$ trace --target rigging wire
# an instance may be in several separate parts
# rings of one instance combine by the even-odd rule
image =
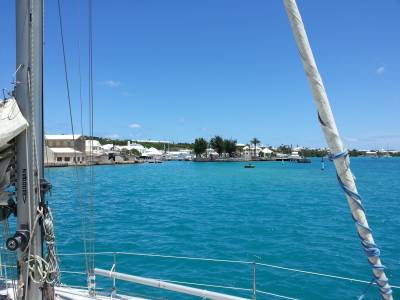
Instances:
[[[58,11],[60,31],[61,38],[64,68],[65,80],[67,92],[69,112],[69,116],[72,135],[74,150],[74,165],[73,163],[76,178],[78,185],[77,183],[78,194],[80,213],[80,218],[82,230],[82,234],[83,248],[84,252],[87,253],[87,245],[86,230],[84,210],[84,204],[82,192],[79,185],[80,179],[79,173],[77,169],[77,161],[76,144],[74,128],[73,120],[72,105],[68,75],[64,38],[62,20],[61,5],[60,0],[58,0]],[[87,254],[85,254],[85,269],[88,274],[88,258]],[[81,128],[83,132],[82,120],[81,118]],[[81,107],[82,110],[82,104]]]
[[[91,253],[95,252],[94,235],[94,186],[95,182],[93,164],[93,147],[94,125],[94,108],[93,85],[93,39],[92,16],[92,0],[88,0],[88,37],[89,45],[88,49],[89,67],[89,100],[89,124],[90,146],[90,160],[89,164],[90,172],[90,188],[91,190],[89,194],[89,232],[90,236],[89,243]],[[90,282],[93,294],[95,291],[94,278],[95,259],[95,255],[92,254],[90,258],[91,267],[90,272]]]
[[[135,256],[152,257],[170,259],[184,260],[199,261],[204,261],[220,263],[226,263],[239,264],[250,265],[254,264],[254,261],[242,260],[237,260],[225,259],[206,257],[193,257],[187,256],[167,255],[151,253],[129,252],[102,251],[94,253],[95,255],[104,256],[120,255],[131,256]],[[259,266],[287,271],[296,273],[300,273],[308,275],[340,280],[359,283],[368,284],[371,282],[369,281],[336,275],[316,272],[293,268],[277,265],[259,262],[256,262],[256,265]],[[60,253],[59,256],[81,256],[85,253],[78,253]],[[393,285],[392,288],[400,289],[400,285]],[[373,285],[377,285],[374,282]]]
[[[66,57],[65,51],[64,36],[62,23],[61,6],[60,0],[58,0],[58,8],[59,22],[61,39],[64,68],[64,72],[65,80],[67,91],[68,105],[69,111],[70,125],[71,127],[74,144],[75,145],[74,127],[72,113],[72,108],[69,83],[68,76]],[[76,157],[76,152],[75,154],[75,159]]]
[[[77,38],[78,58],[78,63],[79,83],[79,90],[80,110],[80,120],[81,134],[83,137],[84,132],[83,127],[83,106],[82,87],[82,80],[81,61],[81,46],[80,37],[78,33]],[[81,14],[80,10],[79,1],[77,1],[77,26],[78,28],[77,32],[79,32],[80,28],[80,24]]]

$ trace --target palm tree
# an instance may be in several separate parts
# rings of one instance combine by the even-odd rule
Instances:
[[[258,140],[255,136],[250,142],[253,146],[254,144],[254,157],[258,156],[256,154],[256,148],[259,143],[260,145],[260,140]]]
[[[222,137],[220,136],[214,136],[210,141],[210,145],[218,154],[220,158],[221,156],[224,151],[224,142]]]
[[[206,153],[207,145],[207,141],[203,138],[196,138],[194,144],[194,150],[196,157],[197,158],[201,156],[205,151]]]
[[[235,153],[237,148],[236,143],[237,145],[237,140],[229,139],[224,139],[224,150],[226,154],[228,154],[229,157],[233,157]]]

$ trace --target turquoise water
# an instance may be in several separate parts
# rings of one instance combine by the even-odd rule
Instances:
[[[96,251],[124,251],[254,261],[366,280],[371,280],[371,272],[361,247],[343,194],[337,183],[332,163],[325,162],[325,171],[321,171],[319,161],[314,159],[312,164],[269,162],[259,162],[254,169],[243,169],[244,163],[212,163],[168,162],[160,164],[97,166],[93,168],[95,175],[95,234]],[[399,213],[400,177],[400,159],[393,158],[383,159],[354,158],[351,165],[367,210],[367,215],[393,284],[400,285],[400,217]],[[154,257],[117,256],[117,271],[143,276],[171,280],[248,288],[252,287],[252,265],[166,259]],[[354,299],[361,294],[366,285],[274,269],[258,266],[257,271],[257,289],[301,299]],[[55,215],[58,247],[60,253],[80,252],[82,247],[77,176],[73,168],[47,169],[47,176],[53,185],[53,194],[49,199]],[[139,294],[170,299],[192,299],[188,297],[117,281],[118,290],[131,290]],[[61,262],[63,270],[84,271],[83,257],[63,257]],[[89,168],[78,168],[81,191],[87,203],[89,190]],[[85,285],[85,276],[63,273],[63,281],[70,284]],[[100,256],[96,258],[96,267],[111,269],[113,256]],[[213,288],[213,290],[251,298],[251,292]],[[377,288],[371,288],[366,299],[378,299]],[[98,286],[111,288],[111,281],[99,278]],[[257,299],[275,299],[274,297],[258,294]],[[394,290],[395,295],[400,296],[399,290]]]

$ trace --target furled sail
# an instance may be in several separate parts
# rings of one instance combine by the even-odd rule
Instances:
[[[22,114],[19,108],[15,99],[14,98],[10,98],[0,102],[0,151],[1,151],[8,147],[8,142],[14,138],[28,127],[28,123]]]
[[[9,143],[13,139],[28,127],[28,123],[22,114],[14,98],[10,98],[5,100],[0,101],[0,220],[7,218],[10,194],[6,190],[10,183],[9,165],[14,155],[13,150]]]

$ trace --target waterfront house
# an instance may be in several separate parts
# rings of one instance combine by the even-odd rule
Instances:
[[[126,151],[136,150],[140,153],[142,153],[146,151],[146,149],[143,145],[128,141],[126,146],[119,146],[120,150],[128,150]]]
[[[255,149],[254,146],[255,145],[245,145],[247,146],[243,147],[243,153],[244,157],[250,159],[248,158],[254,157],[254,153],[256,153],[256,155],[255,155],[257,158],[262,150],[262,148],[258,146],[257,145]]]
[[[45,144],[47,147],[54,148],[72,148],[78,151],[83,152],[85,151],[85,140],[83,136],[81,135],[75,135],[65,134],[67,135],[62,134],[52,135],[46,134],[45,137]]]
[[[148,149],[145,149],[145,151],[141,153],[141,158],[148,159],[162,159],[163,153],[163,152],[153,147],[152,147]]]
[[[121,149],[119,148],[121,147],[113,144],[106,144],[101,146],[103,147],[103,148],[105,152],[117,152],[119,153]]]
[[[192,151],[189,149],[180,149],[182,150],[174,151],[170,151],[166,152],[165,157],[166,155],[166,159],[171,160],[192,160],[193,158]]]
[[[63,147],[53,148],[47,147],[46,146],[44,155],[45,159],[45,164],[50,165],[65,165],[76,164],[74,163],[80,164],[85,163],[85,155],[83,152],[67,147]]]
[[[376,157],[378,156],[378,152],[376,151],[370,150],[365,152],[365,156],[372,157]]]
[[[260,153],[261,153],[262,156],[267,157],[271,157],[273,153],[273,151],[266,147],[262,149]]]
[[[83,135],[45,135],[45,147],[44,156],[46,164],[64,164],[83,163],[86,161],[85,150],[85,141]]]
[[[212,148],[207,148],[206,151],[206,157],[213,158],[219,157],[219,154]]]
[[[104,152],[105,152],[103,147],[100,143],[99,141],[95,140],[86,140],[85,143],[85,150],[86,154],[90,153],[99,154],[104,154]]]

